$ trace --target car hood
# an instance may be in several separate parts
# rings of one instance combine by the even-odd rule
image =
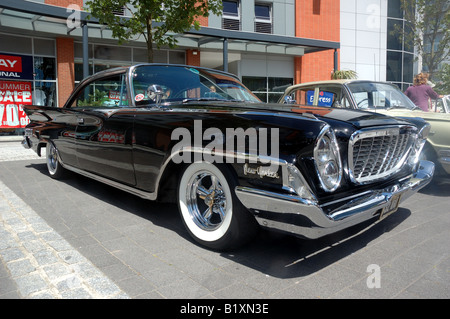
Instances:
[[[406,120],[394,118],[383,114],[357,110],[322,107],[318,107],[294,105],[286,105],[273,103],[263,104],[247,104],[241,103],[237,104],[229,103],[215,103],[215,105],[198,103],[194,105],[184,106],[195,111],[202,109],[206,111],[212,109],[219,112],[221,111],[240,112],[246,113],[251,112],[259,112],[269,114],[274,112],[283,113],[287,116],[297,115],[310,118],[316,118],[330,124],[344,123],[351,124],[355,129],[359,129],[367,127],[393,125],[410,125],[411,123]]]
[[[382,110],[377,110],[376,112],[381,114],[385,114],[390,116],[399,117],[419,117],[424,119],[428,121],[428,120],[432,121],[434,120],[445,121],[449,121],[450,123],[450,113],[424,112],[426,111],[418,110],[410,110],[400,109],[392,108],[394,109]]]
[[[358,129],[366,127],[393,125],[407,125],[412,124],[405,120],[391,117],[391,116],[364,111],[324,107],[300,106],[290,106],[291,112],[303,114],[312,114],[316,117],[328,122],[332,120],[336,121],[349,123]]]

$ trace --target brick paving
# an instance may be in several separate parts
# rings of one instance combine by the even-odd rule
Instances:
[[[147,201],[77,175],[61,181],[53,180],[47,175],[45,161],[22,147],[18,141],[0,141],[0,299],[15,298],[50,298],[55,299],[94,298],[202,299],[284,299],[351,298],[366,299],[391,298],[448,299],[450,295],[450,261],[448,248],[450,244],[450,183],[435,182],[402,204],[398,212],[375,224],[364,224],[322,239],[310,241],[264,231],[249,245],[233,252],[219,253],[199,247],[189,238],[179,218],[176,206]]]

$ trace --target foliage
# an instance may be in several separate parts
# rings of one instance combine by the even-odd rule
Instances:
[[[220,14],[222,10],[222,0],[87,0],[85,3],[87,11],[101,23],[106,25],[111,29],[113,37],[117,39],[122,43],[143,36],[147,44],[148,54],[148,62],[153,62],[153,44],[158,48],[166,45],[172,48],[178,43],[174,34],[181,34],[194,27],[197,31],[200,27],[197,17],[207,17],[211,13],[216,14]],[[118,11],[125,7],[131,15],[126,17],[115,15],[113,11]]]
[[[357,77],[357,72],[353,70],[335,70],[331,75],[331,79],[356,79]]]
[[[440,71],[438,76],[441,80],[435,84],[437,85],[433,89],[440,94],[445,95],[446,95],[450,94],[450,64],[445,64],[441,71]]]
[[[448,0],[401,0],[401,4],[404,11],[404,19],[409,22],[407,25],[407,31],[397,27],[393,32],[398,34],[404,40],[406,45],[413,45],[416,49],[418,55],[422,57],[422,61],[423,65],[432,78],[439,65],[449,57],[450,51],[450,35],[449,31],[450,27],[450,6]]]
[[[99,89],[95,89],[94,93],[90,94],[89,93],[87,98],[78,102],[78,105],[95,107],[104,106],[107,101],[109,101],[109,99],[107,95],[104,91],[100,91]]]

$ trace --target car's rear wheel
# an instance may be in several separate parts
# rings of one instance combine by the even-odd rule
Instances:
[[[48,142],[46,146],[46,159],[47,167],[49,174],[52,178],[59,179],[65,176],[66,172],[66,171],[61,165],[58,158],[57,150],[53,143],[52,142]]]
[[[183,222],[191,236],[199,243],[205,246],[213,249],[222,250],[232,249],[244,244],[254,236],[258,227],[254,218],[245,208],[237,198],[234,192],[234,188],[236,185],[236,180],[227,167],[223,166],[217,166],[210,163],[198,162],[190,165],[182,172],[178,188],[178,200],[180,212]]]

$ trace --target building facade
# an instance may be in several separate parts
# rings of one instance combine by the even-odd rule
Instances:
[[[341,0],[340,18],[341,68],[356,71],[360,79],[391,82],[397,84],[403,91],[412,83],[413,77],[417,70],[415,66],[415,54],[414,47],[405,44],[394,31],[398,28],[407,32],[408,26],[403,13],[400,0]]]
[[[389,23],[403,21],[394,13],[395,0],[225,0],[223,14],[199,19],[202,27],[199,31],[192,30],[177,36],[178,47],[174,49],[164,48],[155,51],[154,62],[184,64],[222,69],[238,75],[246,86],[265,102],[276,102],[287,86],[296,83],[329,79],[332,72],[337,69],[354,69],[361,79],[386,80],[395,82],[402,86],[412,81],[412,72],[410,66],[412,55],[408,48],[391,46],[389,36]],[[37,104],[61,107],[78,82],[84,77],[86,67],[89,74],[113,67],[147,62],[146,45],[142,37],[121,45],[113,38],[110,30],[92,20],[87,20],[83,28],[83,19],[88,13],[76,11],[85,6],[85,0],[1,0],[0,9],[0,133],[18,132],[28,122],[20,106],[26,104]],[[131,12],[125,8],[117,15],[130,16]]]
[[[178,45],[176,49],[165,48],[156,51],[154,62],[185,64],[223,69],[238,75],[247,86],[265,102],[272,102],[278,99],[287,85],[311,80],[328,79],[333,70],[339,68],[338,56],[340,36],[339,30],[340,0],[223,0],[224,10],[221,16],[212,15],[200,20],[202,27],[201,31],[177,35]],[[1,122],[0,133],[10,132],[25,125],[27,121],[20,107],[25,104],[37,104],[53,106],[62,106],[74,87],[84,76],[83,70],[87,63],[90,74],[116,66],[147,62],[145,44],[141,38],[120,46],[107,27],[91,21],[87,23],[88,42],[87,47],[88,57],[85,56],[84,37],[82,25],[76,23],[76,10],[85,7],[85,0],[3,0],[0,4],[0,87],[1,91],[0,110]],[[8,65],[2,67],[2,60],[21,67],[20,72]],[[130,12],[125,8],[118,15],[129,16]]]

